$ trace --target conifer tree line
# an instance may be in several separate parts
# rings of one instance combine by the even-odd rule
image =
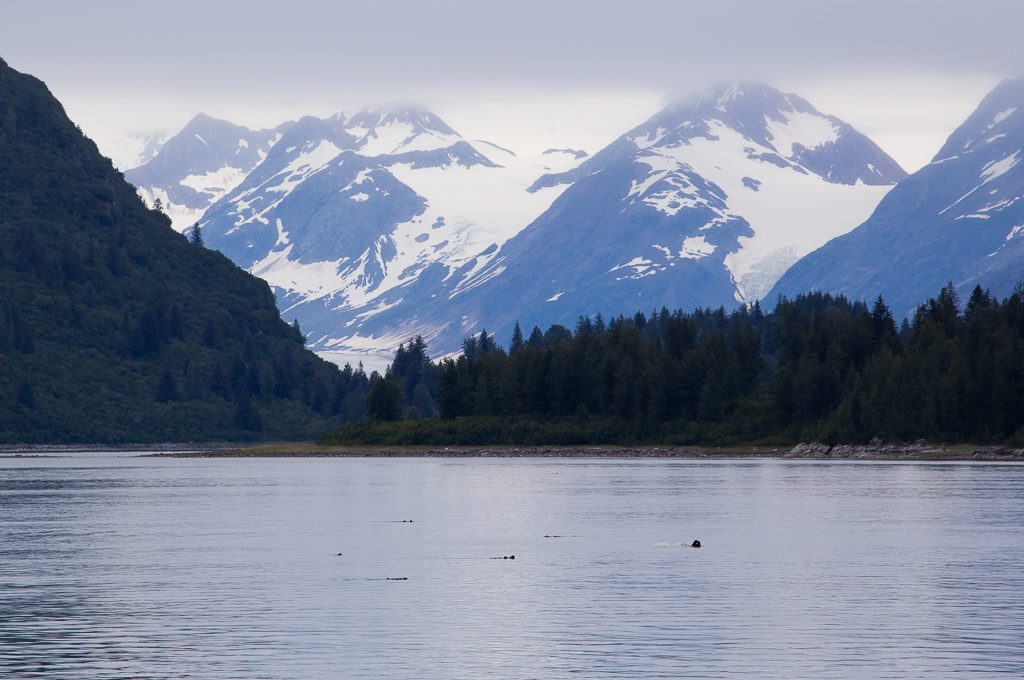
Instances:
[[[1024,443],[1024,287],[1000,301],[978,286],[963,304],[951,283],[899,325],[881,296],[870,305],[829,294],[813,293],[779,301],[768,314],[757,304],[728,313],[721,309],[700,309],[690,313],[666,310],[612,319],[581,317],[573,330],[557,325],[525,335],[517,323],[506,349],[485,331],[465,341],[462,356],[431,362],[421,337],[400,349],[386,375],[374,378],[368,401],[369,424],[346,426],[323,441],[378,443],[615,443],[631,441],[711,444],[802,441],[863,442],[877,437],[889,441],[931,440],[947,442]]]

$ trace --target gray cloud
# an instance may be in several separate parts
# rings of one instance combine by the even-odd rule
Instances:
[[[904,0],[738,2],[526,0],[507,2],[432,0],[428,2],[369,1],[355,2],[289,2],[254,0],[244,2],[103,0],[92,3],[10,0],[4,3],[0,40],[8,59],[46,72],[52,78],[75,78],[80,84],[107,87],[112,83],[178,92],[207,91],[238,93],[269,86],[280,92],[317,86],[342,89],[407,90],[502,82],[554,87],[645,86],[672,89],[694,82],[739,77],[770,78],[808,72],[883,71],[887,69],[977,71],[1002,75],[1024,71],[1019,36],[1024,4],[1016,0],[993,0],[972,3]]]
[[[118,127],[137,130],[172,127],[200,108],[227,116],[249,111],[239,122],[269,124],[298,112],[325,113],[340,107],[402,97],[461,111],[479,98],[494,110],[501,96],[541,103],[575,92],[588,94],[588,102],[635,93],[637,116],[650,104],[651,94],[687,93],[718,81],[758,79],[806,93],[804,87],[841,106],[827,110],[842,116],[866,96],[880,117],[886,96],[903,91],[917,99],[906,103],[927,114],[931,99],[948,110],[929,124],[939,130],[967,110],[997,78],[1024,73],[1024,53],[1018,41],[1024,6],[1020,0],[947,1],[901,0],[793,1],[544,0],[506,2],[440,0],[335,2],[250,0],[234,2],[203,0],[99,0],[90,3],[52,0],[4,0],[0,25],[0,55],[15,67],[45,79],[89,130]],[[931,138],[907,156],[913,165],[925,157]],[[611,119],[617,127],[631,118],[620,104]],[[940,89],[963,86],[959,100]],[[874,125],[871,112],[853,124]],[[601,112],[588,103],[590,116],[601,119]],[[923,85],[913,88],[916,75],[922,73]],[[882,131],[898,139],[899,129]]]

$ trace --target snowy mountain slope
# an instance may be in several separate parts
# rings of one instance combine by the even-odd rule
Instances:
[[[294,124],[244,180],[207,211],[202,222],[207,243],[273,285],[286,318],[298,318],[315,348],[358,353],[390,348],[409,338],[388,335],[390,326],[376,320],[384,311],[408,319],[415,316],[415,309],[446,285],[458,288],[457,270],[467,277],[487,263],[499,246],[542,213],[566,186],[556,184],[542,190],[526,191],[542,173],[564,170],[579,162],[580,153],[556,151],[525,159],[490,142],[467,142],[436,116],[419,108],[337,115],[324,120],[308,117]],[[420,327],[419,331],[434,333],[437,329]]]
[[[96,135],[94,140],[103,154],[111,159],[116,168],[124,172],[148,162],[157,155],[170,136],[162,133],[148,133],[117,137],[102,135]]]
[[[201,217],[207,243],[272,285],[285,318],[298,318],[316,350],[347,356],[378,356],[419,332],[441,353],[457,348],[463,336],[484,327],[506,334],[516,318],[528,323],[572,323],[583,313],[629,313],[644,307],[732,306],[762,296],[795,260],[866,219],[903,171],[872,142],[839,119],[819,113],[804,99],[756,84],[720,88],[707,95],[671,105],[593,157],[575,149],[551,149],[529,158],[489,141],[465,139],[430,111],[414,108],[341,113],[325,119],[307,117],[279,131],[280,137],[259,148],[252,167],[212,186],[232,171],[191,167],[178,172],[177,188],[192,188],[201,200],[216,199]],[[184,204],[183,225],[190,224],[200,209],[178,202],[167,192],[173,208]],[[185,129],[178,142],[207,143],[200,131]],[[244,168],[218,159],[215,168]]]
[[[806,253],[861,223],[905,172],[877,146],[837,118],[818,113],[806,100],[757,84],[720,88],[702,97],[668,107],[571,171],[541,177],[530,189],[571,185],[541,217],[512,239],[460,285],[447,287],[444,300],[418,312],[428,326],[445,327],[434,337],[435,349],[454,349],[462,336],[485,328],[503,335],[518,318],[530,324],[573,323],[580,314],[619,314],[651,307],[733,306],[762,296],[789,265]]]
[[[259,164],[289,124],[284,124],[272,130],[253,130],[199,113],[178,133],[166,141],[152,158],[138,166],[125,172],[125,177],[138,188],[141,195],[150,205],[159,197],[176,230],[182,231],[198,220],[209,206],[233,188],[254,168]]]
[[[985,97],[975,112],[953,133],[931,163],[899,184],[881,203],[870,219],[850,233],[835,239],[801,260],[778,282],[769,296],[790,295],[811,289],[838,292],[867,300],[882,293],[898,315],[910,315],[916,306],[951,280],[964,294],[979,283],[1004,296],[1024,277],[1024,168],[1020,162],[1024,155],[1024,79],[1004,81]]]

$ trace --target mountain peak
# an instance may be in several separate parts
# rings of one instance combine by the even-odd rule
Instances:
[[[252,132],[251,128],[222,119],[217,118],[205,113],[201,112],[192,117],[178,134],[189,134],[202,133],[208,131],[230,131],[235,134],[243,134]]]
[[[189,125],[198,124],[204,124],[208,123],[212,121],[216,121],[219,119],[216,119],[210,115],[204,112],[198,112],[186,125],[187,128]],[[228,122],[226,121],[219,121],[222,122]]]
[[[719,84],[698,93],[675,100],[666,107],[665,112],[684,119],[724,120],[734,122],[740,122],[765,116],[778,119],[785,113],[797,112],[826,117],[811,105],[808,101],[796,94],[784,92],[765,83],[756,81],[745,81]]]
[[[355,147],[360,154],[369,156],[394,155],[415,151],[430,151],[449,147],[463,139],[460,135],[435,114],[424,108],[416,106],[369,109],[354,114],[344,122],[345,130],[357,140]]]
[[[1008,143],[1016,150],[1021,148],[1020,140],[1024,135],[1024,78],[1004,79],[984,97],[975,111],[951,135],[935,157],[933,163],[944,162],[964,154],[973,153],[983,149],[1002,148]]]
[[[151,204],[159,198],[176,229],[182,230],[192,225],[215,200],[226,193],[263,160],[273,145],[290,126],[287,122],[272,130],[255,130],[199,112],[180,131],[165,142],[157,154],[141,165],[125,172],[125,177],[139,189],[140,195]]]
[[[796,94],[784,92],[765,83],[756,81],[746,81],[719,85],[712,88],[700,98],[704,101],[713,101],[715,107],[721,110],[731,110],[737,107],[758,107],[764,109],[766,113],[774,109],[788,109],[803,110],[818,113],[806,100]]]
[[[794,168],[799,172],[812,172],[832,183],[890,185],[906,177],[905,171],[870,140],[841,119],[822,113],[799,95],[783,92],[759,81],[719,85],[692,97],[675,101],[631,133],[630,138],[639,149],[656,146],[669,148],[689,144],[697,138],[717,140],[726,129],[738,133],[748,143],[752,153],[765,162]]]
[[[1003,79],[983,100],[981,106],[985,106],[985,102],[998,101],[1005,101],[1024,102],[1024,77]]]
[[[356,112],[346,117],[346,127],[371,129],[388,126],[401,125],[406,125],[418,132],[428,131],[448,135],[458,134],[435,114],[427,109],[420,106],[405,106],[394,108],[373,108]]]

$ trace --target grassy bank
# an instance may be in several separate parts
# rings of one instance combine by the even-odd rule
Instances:
[[[791,446],[801,441],[800,432],[778,432],[766,437],[760,423],[745,426],[732,422],[700,423],[678,421],[668,422],[651,422],[643,419],[627,420],[611,417],[550,417],[546,418],[476,416],[450,419],[435,418],[387,422],[367,422],[347,425],[319,439],[317,443],[325,445],[364,446],[616,446],[761,447]]]

